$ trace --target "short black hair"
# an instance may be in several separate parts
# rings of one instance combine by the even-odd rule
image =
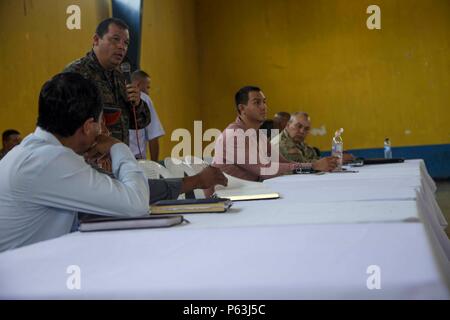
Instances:
[[[39,111],[37,125],[48,132],[65,137],[71,136],[91,117],[97,122],[103,109],[102,100],[96,85],[91,81],[76,73],[60,73],[55,76],[44,84],[39,95]]]
[[[122,20],[117,18],[108,18],[99,23],[99,24],[96,29],[96,33],[101,39],[108,31],[108,29],[110,24],[114,24],[125,30],[129,30],[129,26]]]
[[[247,104],[249,99],[249,93],[253,91],[261,92],[260,91],[262,90],[258,87],[254,86],[246,86],[239,89],[239,90],[235,95],[235,101],[237,112],[240,113],[239,109],[239,105],[242,104]]]
[[[5,130],[2,134],[2,140],[3,142],[7,140],[10,136],[15,135],[20,135],[20,132],[16,131],[18,130],[12,129],[7,129],[9,130]]]
[[[150,76],[144,71],[139,69],[135,71],[134,71],[131,75],[132,80],[141,79],[150,78]]]
[[[276,118],[284,118],[288,120],[291,118],[291,114],[287,112],[281,111],[282,112],[277,112],[275,115]]]
[[[259,129],[266,130],[266,134],[269,139],[271,138],[271,130],[275,129],[274,128],[274,121],[271,119],[266,119],[262,124]]]

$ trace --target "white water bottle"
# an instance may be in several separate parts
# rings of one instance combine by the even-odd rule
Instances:
[[[332,141],[332,151],[331,155],[338,158],[338,162],[337,165],[336,170],[342,170],[343,156],[343,141],[341,135],[343,133],[344,129],[342,128],[336,131]]]
[[[390,138],[385,138],[384,143],[384,155],[385,159],[390,159],[392,158],[392,154],[391,143],[389,139]]]

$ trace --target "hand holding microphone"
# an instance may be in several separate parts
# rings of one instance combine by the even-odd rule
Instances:
[[[120,65],[121,72],[125,75],[126,79],[126,87],[128,100],[132,103],[132,105],[136,107],[140,104],[140,91],[137,85],[132,84],[131,77],[131,68],[129,62],[125,62]]]
[[[134,105],[132,106],[138,106],[140,103],[140,92],[136,85],[131,84],[127,84],[127,93],[129,101]]]
[[[138,128],[138,124],[137,120],[136,109],[140,104],[141,101],[140,96],[140,91],[137,85],[132,85],[131,74],[131,68],[129,62],[123,62],[120,66],[122,72],[126,78],[126,87],[128,99],[132,104],[132,108],[131,109],[134,120],[134,128]],[[138,131],[136,129],[136,139],[139,151],[139,153],[143,158],[142,153],[140,146]]]

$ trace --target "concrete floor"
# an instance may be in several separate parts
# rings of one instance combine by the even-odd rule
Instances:
[[[437,180],[436,183],[437,187],[436,196],[437,201],[447,221],[450,223],[450,180]],[[450,225],[446,230],[447,234],[450,239]]]

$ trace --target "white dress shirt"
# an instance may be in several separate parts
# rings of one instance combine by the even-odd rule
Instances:
[[[148,214],[149,202],[149,188],[147,179],[127,146],[122,143],[114,144],[110,151],[113,172],[115,179],[97,171],[87,164],[82,157],[69,148],[63,146],[55,136],[38,127],[33,134],[29,135],[0,161],[0,252],[6,250],[57,237],[69,233],[76,219],[77,212],[82,212],[108,216],[140,216]]]
[[[149,96],[143,92],[141,92],[141,100],[145,101],[150,110],[151,116],[151,121],[149,125],[143,129],[137,130],[137,132],[139,139],[139,144],[142,155],[145,160],[147,157],[147,142],[156,138],[163,136],[165,132],[160,121],[157,113]],[[140,151],[137,142],[136,134],[136,130],[129,130],[129,145],[131,150],[135,156],[139,156]]]

